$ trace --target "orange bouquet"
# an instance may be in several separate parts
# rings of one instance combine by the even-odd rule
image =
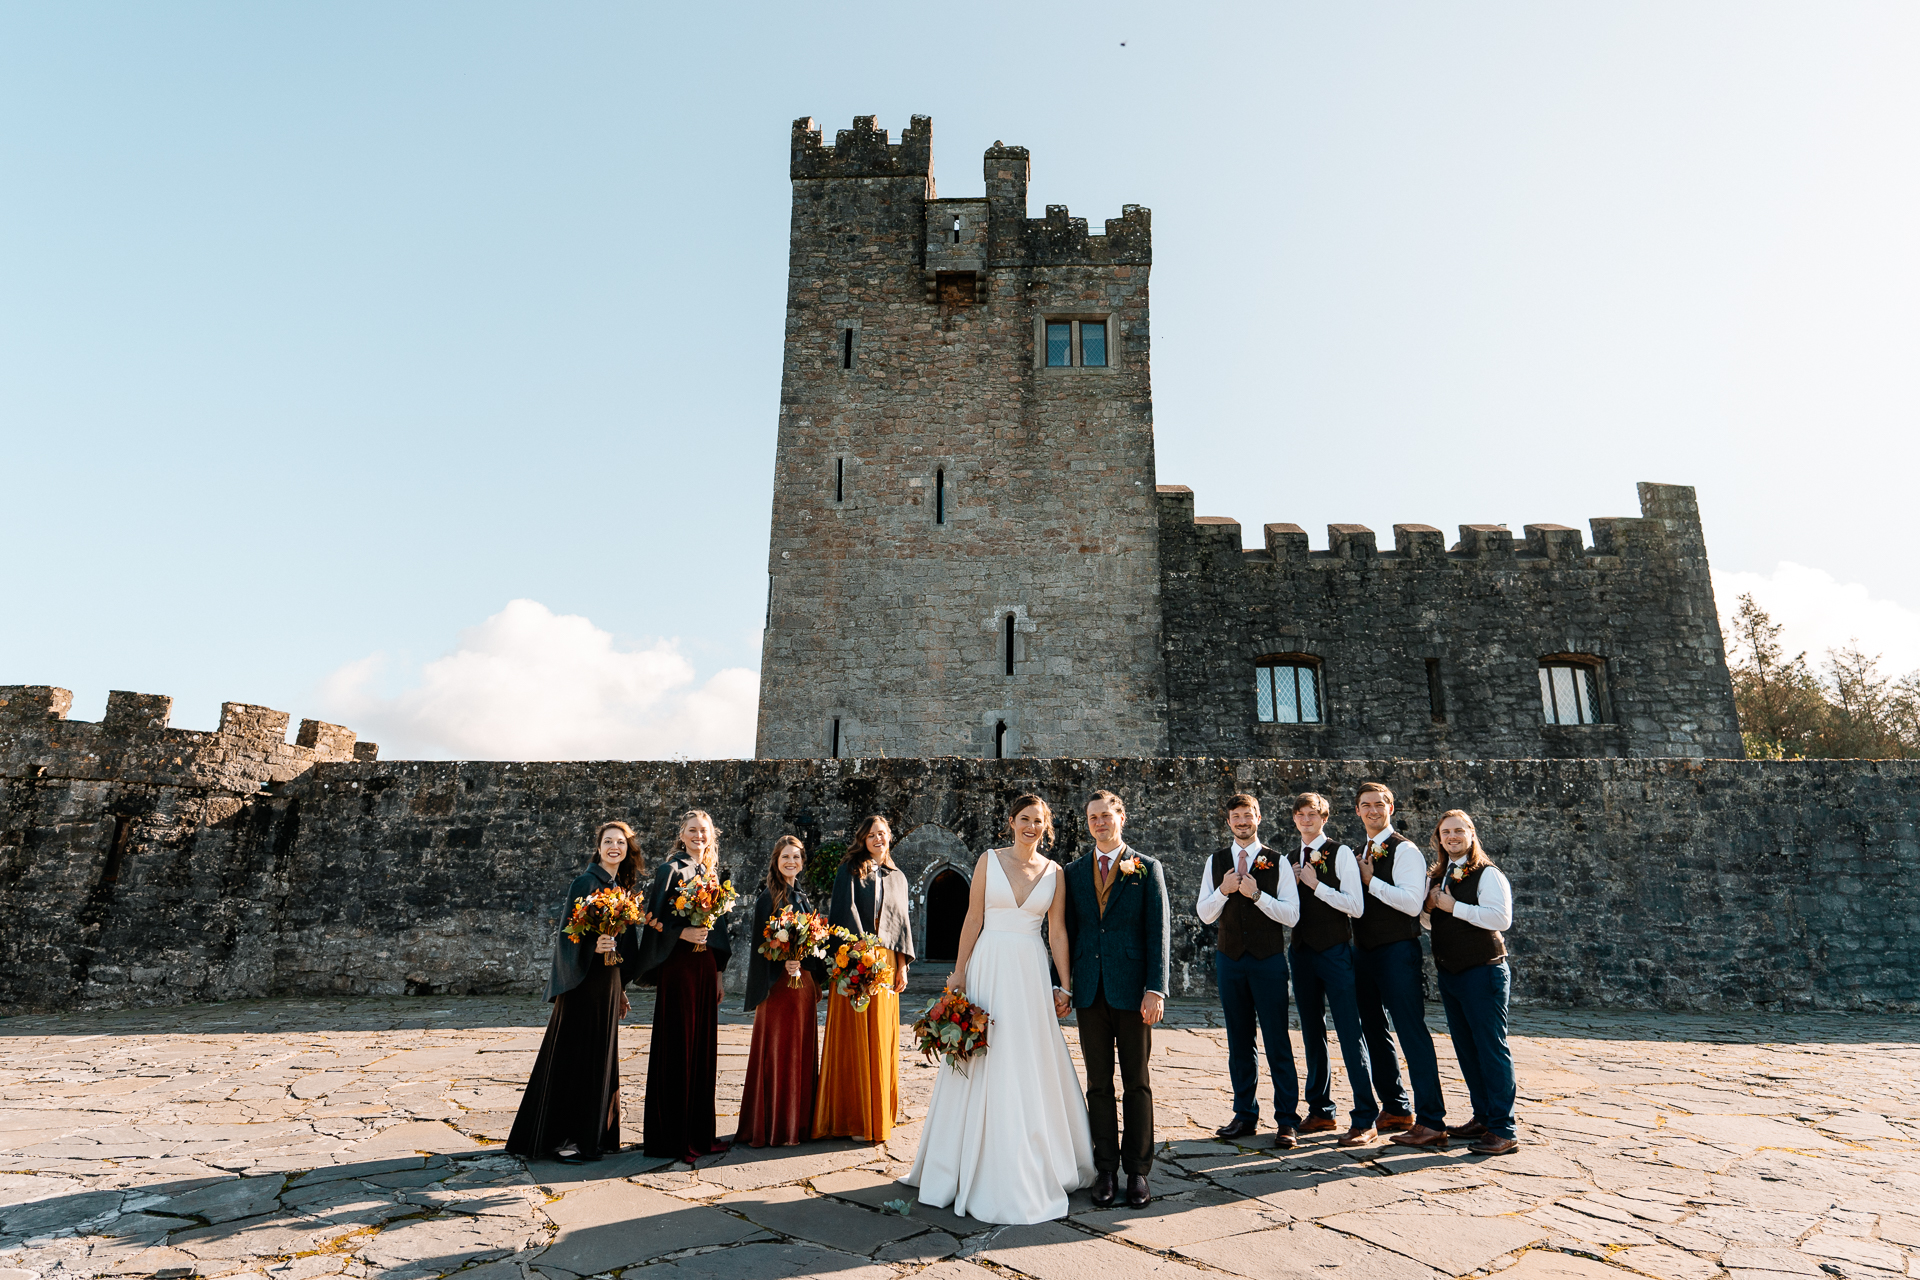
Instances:
[[[848,999],[855,1012],[864,1012],[875,995],[890,983],[892,968],[892,953],[873,934],[856,934],[842,927],[835,926],[826,956],[832,990]]]
[[[789,906],[771,916],[763,932],[763,938],[756,948],[760,955],[776,963],[822,957],[831,931],[826,918],[820,914],[799,911]],[[789,985],[797,988],[802,984],[798,975],[789,979]]]
[[[693,927],[710,929],[719,918],[733,909],[736,895],[730,880],[722,880],[713,871],[691,877],[681,885],[673,900],[674,910],[685,918]],[[707,946],[703,943],[694,945],[694,951],[705,951]]]
[[[577,941],[593,934],[617,937],[631,926],[640,926],[648,923],[648,915],[637,896],[623,889],[609,886],[575,902],[563,933]],[[603,964],[610,966],[621,963],[617,950],[603,953]]]
[[[946,989],[913,1025],[912,1030],[918,1039],[918,1047],[930,1064],[938,1056],[965,1075],[973,1058],[985,1052],[988,1046],[988,1029],[991,1020],[986,1010],[967,999],[962,989]]]

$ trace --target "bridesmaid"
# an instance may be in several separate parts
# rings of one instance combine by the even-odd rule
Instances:
[[[659,931],[649,930],[639,954],[640,980],[657,987],[644,1110],[644,1154],[692,1163],[728,1148],[716,1135],[715,1102],[719,1002],[724,994],[722,974],[731,956],[725,921],[712,929],[694,927],[673,909],[672,899],[679,886],[701,874],[717,872],[717,832],[708,813],[691,809],[682,818],[674,852],[655,872],[648,911],[665,926]]]
[[[755,1017],[736,1141],[755,1147],[795,1145],[809,1137],[817,1075],[816,1009],[824,966],[819,960],[789,960],[779,967],[757,952],[769,919],[788,906],[805,913],[816,909],[796,881],[805,864],[804,846],[798,838],[787,834],[776,842],[767,874],[754,906],[744,1008]]]
[[[886,1140],[899,1114],[899,993],[906,987],[909,963],[915,958],[910,923],[910,891],[905,875],[894,866],[889,852],[893,836],[886,818],[874,814],[859,823],[835,882],[829,914],[830,923],[856,931],[874,933],[892,953],[892,985],[875,995],[864,1012],[856,1012],[845,996],[830,994],[813,1137],[854,1137],[870,1143]]]
[[[620,1148],[618,1090],[618,1021],[630,1010],[624,987],[639,957],[638,930],[629,929],[619,937],[592,935],[576,940],[558,931],[545,998],[555,1006],[505,1149],[530,1160],[552,1156],[572,1165],[595,1160]],[[563,930],[576,902],[607,886],[634,887],[643,861],[629,825],[612,820],[597,827],[593,861],[571,884],[562,903],[558,928]],[[620,964],[606,965],[602,956],[611,952],[621,956]]]

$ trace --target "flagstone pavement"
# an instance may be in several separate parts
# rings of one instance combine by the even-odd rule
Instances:
[[[1000,1229],[921,1207],[894,1179],[907,1171],[935,1071],[908,1054],[903,1067],[907,1121],[884,1146],[833,1142],[759,1151],[740,1148],[694,1170],[628,1153],[591,1166],[527,1165],[500,1150],[547,1016],[536,998],[435,998],[256,1002],[0,1020],[0,1280],[71,1276],[426,1277],[457,1272],[463,1280],[558,1280],[612,1274],[663,1280],[886,1280],[924,1271],[928,1280],[1203,1280],[1421,1280],[1501,1274],[1514,1280],[1711,1280],[1875,1280],[1920,1274],[1920,1020],[1819,1015],[1704,1016],[1516,1010],[1522,1150],[1499,1159],[1377,1145],[1343,1152],[1324,1134],[1282,1153],[1261,1136],[1232,1145],[1211,1138],[1230,1113],[1217,1009],[1179,1001],[1154,1041],[1161,1152],[1149,1209],[1095,1212],[1081,1191],[1065,1221]],[[721,1027],[720,1129],[731,1130],[751,1027],[731,1014]],[[628,1139],[637,1136],[648,1033],[644,1000],[622,1033]],[[1456,1120],[1463,1119],[1464,1093],[1435,1009],[1433,1019]]]

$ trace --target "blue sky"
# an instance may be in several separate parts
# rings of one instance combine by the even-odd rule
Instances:
[[[1898,4],[1019,5],[837,12],[779,6],[312,5],[12,5],[0,11],[0,532],[11,551],[0,628],[0,681],[71,687],[77,717],[95,718],[110,687],[176,695],[176,725],[208,728],[229,698],[364,726],[396,755],[720,754],[746,750],[762,608],[784,287],[788,124],[810,114],[829,132],[868,112],[892,129],[931,114],[941,194],[978,193],[981,151],[998,138],[1033,150],[1032,213],[1058,202],[1097,222],[1133,202],[1153,208],[1155,381],[1160,481],[1194,486],[1202,513],[1302,523],[1322,546],[1327,522],[1562,522],[1634,512],[1636,479],[1696,484],[1722,584],[1769,594],[1809,648],[1857,633],[1900,671],[1920,665],[1920,576],[1910,568],[1904,483],[1920,463],[1919,10]]]

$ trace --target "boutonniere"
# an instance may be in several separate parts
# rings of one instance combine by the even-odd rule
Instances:
[[[1117,874],[1123,877],[1132,878],[1138,878],[1144,874],[1144,869],[1140,858],[1135,855],[1129,855],[1114,864]]]
[[[1331,846],[1321,846],[1313,851],[1310,861],[1317,872],[1324,870],[1328,854]]]
[[[1463,881],[1467,874],[1465,866],[1461,865],[1453,868],[1450,872],[1448,879],[1455,883]]]
[[[1259,871],[1273,869],[1274,863],[1264,853],[1256,857],[1252,865],[1252,869]]]

